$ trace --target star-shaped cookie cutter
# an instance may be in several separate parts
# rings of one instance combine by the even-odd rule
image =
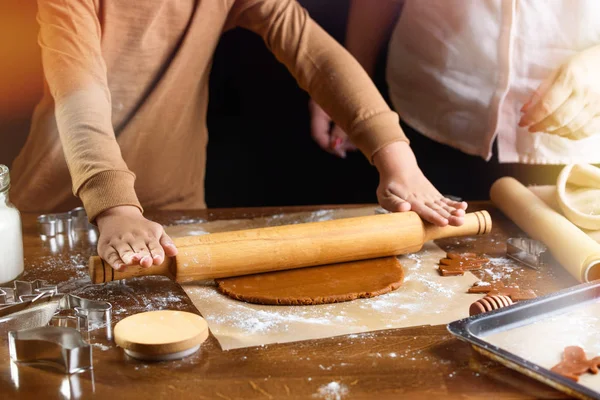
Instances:
[[[54,366],[69,374],[90,368],[92,364],[90,344],[86,342],[90,331],[99,328],[105,328],[105,336],[109,341],[112,337],[111,321],[112,315],[112,305],[108,302],[85,299],[75,295],[58,293],[56,286],[48,285],[46,281],[39,280],[34,282],[16,281],[12,288],[0,288],[2,295],[0,306],[0,332],[8,332],[11,359],[17,363],[40,364]]]
[[[7,306],[36,298],[43,294],[50,295],[58,293],[57,286],[48,284],[45,280],[23,281],[18,280],[13,282],[13,287],[0,287],[0,310],[6,306]]]

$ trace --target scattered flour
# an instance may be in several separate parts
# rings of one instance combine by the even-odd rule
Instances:
[[[175,225],[181,225],[198,224],[206,222],[206,220],[205,219],[197,218],[180,218],[180,219],[173,220],[171,224],[169,224],[170,226]]]
[[[504,273],[500,272],[496,272],[493,270],[489,268],[487,268],[483,270],[495,281],[500,280],[504,278]]]
[[[301,219],[290,220],[290,214],[279,214],[273,215],[268,217],[266,221],[266,226],[275,226],[285,224],[293,224],[313,222],[318,222],[332,220],[335,216],[335,210],[319,210],[311,213],[307,216]]]
[[[238,305],[229,312],[219,315],[211,315],[207,314],[205,318],[210,323],[223,324],[241,329],[249,334],[264,333],[271,330],[284,331],[288,331],[290,323],[298,322],[321,325],[335,325],[340,323],[344,323],[345,318],[342,316],[334,316],[327,312],[318,317],[310,316],[310,312],[297,313],[299,312],[273,311],[255,310]]]
[[[446,286],[436,282],[430,280],[425,276],[417,275],[413,278],[417,281],[425,285],[429,289],[442,295],[449,298],[455,295],[455,291],[450,288],[446,285]]]
[[[495,257],[493,258],[489,258],[489,261],[492,265],[497,266],[513,266],[515,265],[515,261],[505,257]]]
[[[347,336],[350,339],[370,339],[375,337],[375,334],[372,332],[364,332],[366,333],[351,334]]]
[[[498,280],[507,279],[513,278],[513,273],[517,276],[519,276],[523,270],[524,266],[520,266],[514,261],[508,258],[504,257],[495,257],[493,258],[489,258],[489,268],[484,269],[484,272],[490,276],[494,280]]]
[[[326,385],[324,385],[318,388],[318,392],[312,396],[328,400],[340,400],[350,392],[347,386],[334,381]]]
[[[99,343],[95,343],[91,345],[95,347],[102,351],[106,351],[110,349],[112,347],[104,345],[103,345]]]
[[[196,230],[191,230],[186,232],[186,235],[191,236],[199,236],[208,234],[209,232],[199,229],[194,229]]]

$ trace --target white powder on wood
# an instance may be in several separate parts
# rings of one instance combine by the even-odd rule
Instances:
[[[110,349],[110,346],[103,345],[99,343],[95,343],[91,345],[95,347],[102,351],[106,351]]]
[[[286,312],[284,308],[280,311],[275,311],[253,310],[242,305],[238,305],[229,312],[221,315],[206,315],[206,319],[209,323],[224,324],[228,326],[233,326],[250,334],[263,333],[273,330],[284,331],[288,331],[288,324],[298,322],[321,325],[333,325],[342,324],[347,320],[342,316],[335,316],[326,312],[317,317],[313,317],[307,312]]]
[[[317,392],[312,396],[328,400],[340,400],[350,392],[347,386],[334,381],[326,385],[319,387]]]
[[[169,223],[170,226],[175,225],[181,225],[198,224],[206,222],[206,220],[199,218],[181,218],[176,220],[174,220],[170,225]]]

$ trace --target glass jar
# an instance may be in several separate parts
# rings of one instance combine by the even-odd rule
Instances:
[[[4,165],[0,164],[0,285],[16,279],[23,273],[24,267],[23,250],[22,229],[20,213],[9,201],[10,176],[8,167]]]

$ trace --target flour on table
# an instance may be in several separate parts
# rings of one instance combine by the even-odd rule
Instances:
[[[111,347],[112,346],[108,346],[98,343],[93,343],[92,345],[93,347],[98,349],[102,351],[108,351]]]
[[[349,393],[349,389],[346,385],[333,381],[326,385],[319,387],[317,393],[314,394],[313,397],[328,400],[340,400]]]
[[[198,224],[206,222],[206,220],[199,218],[180,218],[170,222],[172,223],[168,224],[171,225],[181,225]]]

